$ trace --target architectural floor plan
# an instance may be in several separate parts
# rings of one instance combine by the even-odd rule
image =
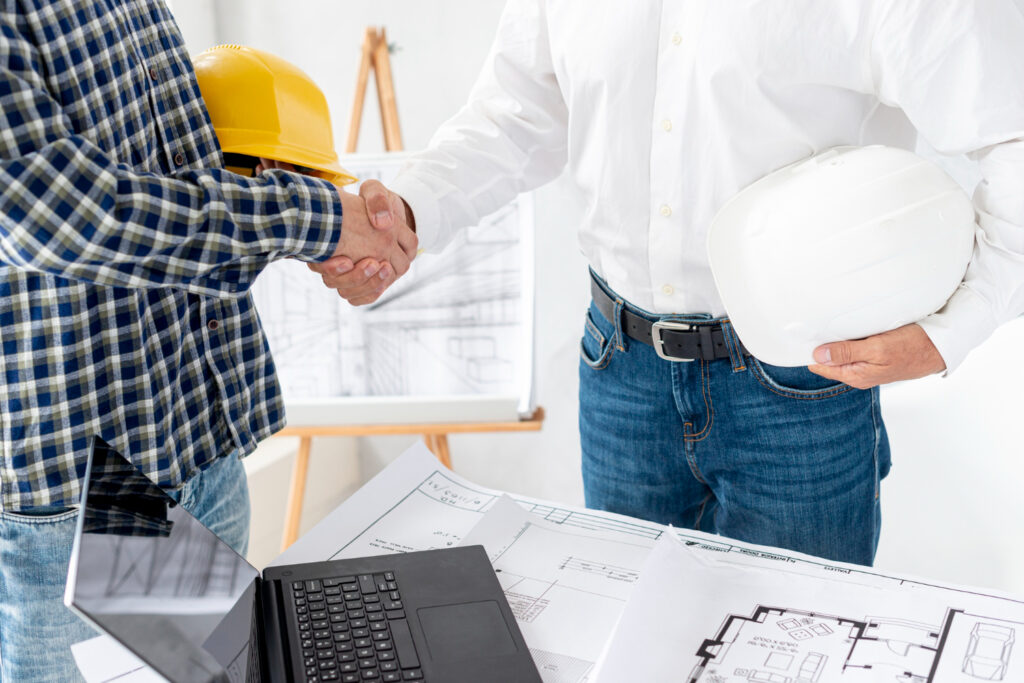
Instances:
[[[1024,654],[1014,645],[1024,623],[949,608],[939,624],[915,623],[896,618],[876,617],[853,618],[758,605],[751,615],[729,615],[715,636],[704,641],[696,654],[701,660],[691,675],[691,682],[755,681],[769,683],[815,683],[831,681],[868,681],[887,680],[914,683],[1020,680],[1024,673]]]
[[[273,263],[258,277],[253,292],[289,407],[311,401],[344,397],[384,397],[494,395],[510,396],[528,403],[532,376],[532,205],[529,196],[522,196],[464,232],[440,254],[419,254],[410,270],[374,304],[352,308],[301,263],[289,260]],[[344,165],[362,179],[377,178],[386,182],[395,174],[406,155],[347,157]]]

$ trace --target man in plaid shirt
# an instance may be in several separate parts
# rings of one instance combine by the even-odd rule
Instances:
[[[77,677],[67,646],[91,632],[60,604],[82,480],[92,436],[103,438],[239,550],[244,550],[249,517],[244,478],[238,459],[285,424],[282,403],[268,346],[248,289],[265,264],[288,256],[315,263],[336,255],[372,257],[384,280],[407,269],[417,244],[411,230],[372,230],[363,200],[320,180],[274,169],[250,179],[219,170],[224,163],[177,26],[161,0],[4,0],[0,8],[0,412],[0,667],[2,681],[65,681]]]

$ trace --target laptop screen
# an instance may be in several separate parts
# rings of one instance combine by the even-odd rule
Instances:
[[[88,469],[74,551],[71,559],[66,602],[171,681],[244,681],[255,677],[249,669],[249,646],[256,618],[257,570],[170,498],[107,444],[96,438]]]

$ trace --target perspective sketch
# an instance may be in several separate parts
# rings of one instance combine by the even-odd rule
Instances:
[[[521,196],[461,235],[440,254],[419,254],[410,270],[374,304],[354,308],[331,291],[301,263],[289,260],[273,263],[258,277],[253,292],[288,402],[312,399],[375,396],[522,395],[529,392],[532,369],[532,204],[529,196]],[[345,157],[343,165],[363,180],[374,178],[386,183],[395,175],[407,154]]]
[[[1022,680],[1024,673],[1024,655],[1014,651],[1015,638],[1024,624],[949,608],[940,624],[930,624],[876,616],[854,618],[767,606],[757,606],[751,615],[728,615],[715,635],[703,642],[696,653],[699,661],[688,679],[689,683],[726,683],[744,681],[760,683],[813,683],[879,681],[899,683],[957,683]]]

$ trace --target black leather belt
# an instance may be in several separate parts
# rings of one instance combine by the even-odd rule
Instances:
[[[714,360],[730,356],[721,324],[684,323],[668,320],[653,320],[622,307],[622,329],[631,338],[654,347],[659,356],[671,361]],[[616,302],[605,291],[592,274],[591,292],[597,307],[606,319],[614,323]]]

